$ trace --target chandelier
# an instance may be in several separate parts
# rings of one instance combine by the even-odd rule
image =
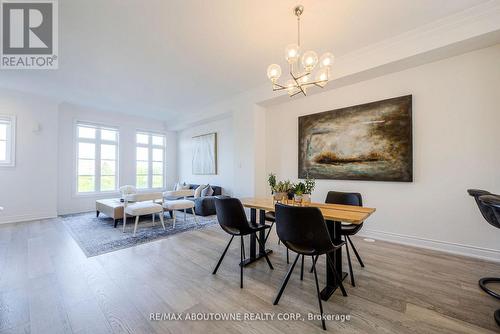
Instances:
[[[291,78],[287,80],[283,85],[277,81],[281,77],[282,71],[280,65],[276,64],[269,65],[267,69],[267,75],[272,83],[273,91],[287,90],[290,97],[294,96],[301,93],[305,96],[307,95],[307,89],[314,86],[322,88],[327,84],[330,78],[330,73],[334,60],[333,54],[328,52],[323,54],[319,59],[319,69],[317,69],[318,62],[318,56],[316,52],[312,51],[305,51],[300,58],[300,17],[304,10],[303,5],[299,5],[294,8],[294,13],[297,17],[297,29],[298,37],[297,44],[290,44],[285,47],[285,57],[289,65],[289,73]],[[317,70],[313,74],[315,67]]]

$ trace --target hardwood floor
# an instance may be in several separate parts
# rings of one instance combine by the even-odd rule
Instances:
[[[239,243],[234,241],[216,276],[210,274],[229,238],[218,226],[176,235],[166,239],[87,259],[60,222],[49,220],[0,226],[0,333],[308,333],[323,333],[320,320],[287,321],[150,321],[150,313],[190,312],[265,312],[274,313],[297,312],[305,315],[318,312],[313,275],[306,271],[304,281],[299,280],[300,268],[296,268],[279,305],[273,307],[272,302],[287,267],[284,246],[277,244],[274,231],[268,245],[275,251],[270,257],[276,270],[271,271],[263,260],[244,269],[244,289],[239,289]],[[353,289],[345,279],[348,297],[344,297],[338,292],[323,306],[327,314],[350,314],[349,322],[327,321],[328,331],[346,333],[494,333],[500,331],[493,319],[493,311],[500,306],[498,302],[478,289],[477,280],[485,276],[500,276],[500,265],[483,261],[383,242],[368,243],[358,238],[353,238],[367,267],[361,269],[353,256],[356,285]],[[320,285],[325,281],[324,259],[320,259],[318,266]],[[312,261],[306,260],[307,268]]]

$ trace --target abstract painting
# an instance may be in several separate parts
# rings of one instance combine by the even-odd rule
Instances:
[[[192,173],[196,175],[213,175],[217,174],[217,135],[218,134],[214,133],[207,134],[198,136],[192,138]]]
[[[310,177],[320,179],[353,180],[413,182],[412,139],[412,96],[409,95],[370,103],[299,117],[299,127],[298,170],[299,178]]]

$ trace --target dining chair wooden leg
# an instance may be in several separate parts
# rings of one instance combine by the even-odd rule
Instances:
[[[193,207],[192,212],[194,219],[196,225],[197,225],[199,224],[198,219],[198,217],[197,217],[194,209]]]
[[[345,289],[341,278],[338,272],[336,271],[335,266],[333,262],[328,255],[327,253],[326,256],[328,262],[329,262],[339,286],[344,297],[347,297],[347,293]]]
[[[278,293],[273,303],[273,305],[277,305],[278,304],[281,297],[288,282],[296,264],[299,258],[300,254],[297,254],[297,255],[292,265],[289,269],[286,275]]]
[[[125,232],[126,222],[126,213],[124,213],[123,218],[123,225],[122,232]]]
[[[159,212],[160,218],[160,219],[162,226],[165,231],[166,227],[165,229],[164,218],[164,213],[163,210],[160,214]]]
[[[215,275],[219,267],[222,262],[223,259],[232,241],[233,241],[234,235],[233,235],[228,243],[221,256],[215,268],[212,273],[213,274]]]
[[[352,241],[348,235],[347,238],[347,239],[351,245],[352,248],[358,261],[359,262],[361,267],[365,267],[363,261],[362,261],[360,256],[357,251]]]
[[[320,291],[319,286],[317,274],[315,266],[313,266],[313,270],[314,274],[316,288],[318,301],[319,303],[321,317],[322,325],[323,330],[327,330],[326,329],[325,319],[323,317],[323,310]],[[313,260],[314,262],[314,258],[313,256]]]
[[[355,286],[355,282],[353,273],[351,260],[349,250],[349,246],[347,240],[347,236],[344,237],[345,239],[346,253],[347,257],[349,270],[349,274],[351,279],[351,284],[354,288]]]
[[[269,259],[266,250],[265,252],[265,248],[264,245],[260,239],[256,236],[256,238],[261,248],[264,249],[264,256],[270,268],[271,269],[273,270],[274,269],[272,265],[270,260]]]
[[[243,267],[244,254],[243,256],[244,251],[243,240],[243,236],[241,236],[240,253],[240,287],[242,290],[243,286]]]
[[[134,228],[133,234],[134,238],[136,236],[136,232],[139,220],[139,216],[136,216]]]
[[[289,264],[289,249],[287,248],[286,252],[287,264]]]
[[[301,269],[300,280],[303,280],[304,270],[304,255],[302,255],[301,264]]]

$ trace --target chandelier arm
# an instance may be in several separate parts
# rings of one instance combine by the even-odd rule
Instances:
[[[301,85],[298,81],[298,77],[297,79],[292,73],[290,73],[295,82],[297,86],[304,95],[305,97],[306,95],[306,94],[303,88],[302,87],[302,83]],[[295,95],[296,94],[292,95],[291,96],[291,97]]]
[[[306,76],[311,74],[311,72],[305,72],[305,73],[297,77],[296,78],[296,79],[300,79]]]
[[[273,89],[274,90],[280,90],[285,89],[288,87],[278,84],[274,84]]]
[[[299,90],[299,91],[296,92],[290,95],[290,97],[292,97],[298,94],[303,93],[304,93],[305,96],[305,93],[304,92]]]
[[[328,83],[328,80],[317,80],[319,81],[308,82],[301,85],[305,87],[314,85],[318,86],[319,84],[326,83],[324,84]]]
[[[299,85],[298,87],[300,90],[304,95],[305,96],[307,96],[306,92],[304,91],[306,90],[304,90],[302,85]]]
[[[276,86],[281,89],[286,89],[287,87],[277,83],[272,84],[274,85],[273,87],[274,89],[274,86]]]

